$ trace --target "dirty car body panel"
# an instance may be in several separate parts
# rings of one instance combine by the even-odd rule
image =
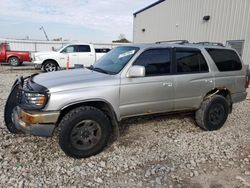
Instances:
[[[58,122],[58,118],[63,110],[68,107],[75,104],[82,104],[85,102],[89,102],[101,101],[109,105],[114,113],[118,122],[126,117],[165,112],[187,110],[197,110],[207,93],[212,90],[218,88],[226,88],[231,92],[232,102],[241,102],[246,96],[246,91],[244,87],[245,77],[245,70],[243,66],[240,71],[220,72],[216,67],[212,59],[207,52],[204,46],[200,45],[160,44],[141,44],[139,45],[131,45],[139,49],[132,57],[117,74],[107,74],[88,69],[82,69],[41,74],[32,76],[25,79],[18,79],[15,83],[13,87],[18,87],[20,91],[18,95],[22,98],[25,80],[29,83],[37,84],[45,88],[47,97],[47,101],[43,107],[39,109],[32,109],[24,108],[21,101],[17,96],[17,108],[15,108],[13,117],[16,127],[23,130],[28,133],[41,136],[51,136]],[[166,49],[170,49],[172,54],[170,62],[171,66],[169,73],[164,75],[160,75],[139,77],[128,77],[128,72],[135,62],[145,51],[155,49]],[[207,70],[203,72],[193,73],[178,73],[176,50],[183,47],[195,49],[201,54],[207,64]],[[34,88],[30,88],[34,92],[36,92]]]

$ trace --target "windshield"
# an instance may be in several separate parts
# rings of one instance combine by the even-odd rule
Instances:
[[[65,48],[66,44],[61,47],[54,50],[54,51],[59,52],[64,48]]]
[[[115,48],[106,54],[101,58],[92,66],[89,68],[96,71],[101,72],[108,74],[116,74],[120,72],[123,68],[136,53],[139,49],[138,47],[125,46],[121,46]]]

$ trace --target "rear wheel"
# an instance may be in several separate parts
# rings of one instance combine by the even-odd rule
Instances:
[[[52,61],[48,61],[44,63],[46,64],[43,65],[43,70],[46,72],[53,72],[58,70],[58,65],[54,62]]]
[[[195,118],[198,125],[202,128],[209,131],[217,130],[221,128],[224,124],[228,116],[228,115],[230,108],[229,104],[225,98],[225,97],[218,95],[214,95],[214,96],[202,102],[200,109],[197,112],[196,110]]]
[[[16,57],[11,57],[8,59],[8,63],[12,66],[19,66],[20,64],[20,62],[18,58]]]
[[[102,151],[107,144],[111,134],[111,123],[108,118],[106,114],[100,110],[93,107],[88,106],[84,107],[80,107],[75,109],[71,111],[67,114],[65,116],[62,120],[59,125],[59,144],[62,150],[69,156],[76,158],[85,158],[97,154]]]

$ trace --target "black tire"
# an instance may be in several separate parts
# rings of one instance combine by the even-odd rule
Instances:
[[[11,57],[8,59],[8,63],[12,66],[19,66],[20,64],[20,62],[18,58],[16,57]]]
[[[52,61],[46,61],[43,66],[43,70],[46,72],[54,72],[58,70],[58,66],[56,62]]]
[[[210,98],[202,102],[200,109],[196,111],[195,116],[196,122],[202,129],[210,131],[217,130],[221,128],[224,124],[227,119],[229,112],[229,108],[230,110],[229,104],[226,99],[222,96],[218,95],[215,95]]]
[[[63,117],[59,125],[59,144],[61,148],[65,153],[67,155],[71,157],[78,158],[86,158],[99,153],[104,149],[108,142],[110,138],[112,129],[111,128],[111,123],[109,119],[105,113],[98,109],[90,106],[86,106],[84,107],[79,107],[71,111]],[[89,128],[94,125],[97,126],[98,124],[98,129],[92,128],[89,132]],[[95,139],[91,140],[92,138],[94,134]],[[90,131],[93,131],[93,134],[90,134]],[[88,144],[92,146],[87,147]],[[93,125],[90,124],[94,121]],[[85,122],[89,122],[86,125]],[[97,142],[94,145],[93,142]]]
[[[16,100],[15,97],[16,99],[17,86],[13,89],[13,90],[10,96],[9,96],[5,105],[4,114],[4,118],[5,124],[7,128],[10,132],[14,134],[18,134],[23,133],[22,131],[16,128],[12,120],[13,114],[13,110],[16,108],[17,104]]]

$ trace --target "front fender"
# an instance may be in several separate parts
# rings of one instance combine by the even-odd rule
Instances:
[[[100,90],[93,88],[86,88],[82,90],[67,91],[51,93],[49,101],[44,110],[46,111],[57,110],[62,110],[68,107],[69,106],[80,103],[89,102],[101,101],[106,103],[107,104],[112,108],[115,113],[118,120],[120,119],[119,102],[119,86],[106,86],[99,89]]]

